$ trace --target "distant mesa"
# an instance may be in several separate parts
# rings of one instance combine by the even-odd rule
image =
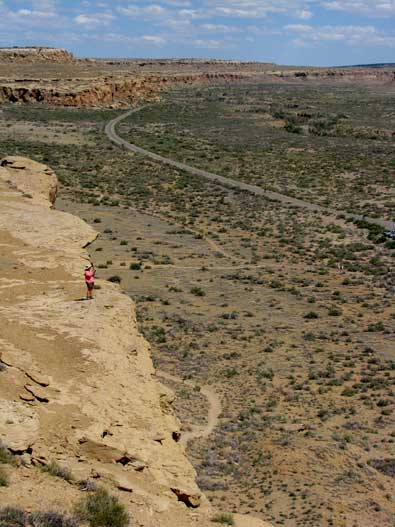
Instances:
[[[73,54],[67,50],[59,48],[41,47],[16,47],[0,48],[0,62],[6,62],[35,63],[74,63],[75,61]]]

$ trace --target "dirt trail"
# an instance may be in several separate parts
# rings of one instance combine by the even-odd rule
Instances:
[[[194,389],[199,388],[201,394],[205,396],[209,404],[209,408],[207,422],[206,426],[194,426],[192,430],[183,434],[181,440],[182,442],[186,443],[191,440],[199,438],[206,438],[210,436],[219,422],[219,417],[222,411],[222,406],[220,398],[210,385],[205,385],[200,387],[192,381],[183,379],[179,377],[172,375],[162,371],[157,371],[158,376],[173,382],[180,384],[180,383]]]
[[[395,222],[390,221],[379,218],[372,218],[339,210],[328,208],[273,191],[267,190],[261,187],[249,184],[193,167],[181,162],[176,161],[154,153],[128,142],[120,137],[115,130],[116,125],[131,115],[145,108],[144,106],[127,111],[106,124],[105,133],[111,141],[129,151],[143,155],[160,162],[197,176],[207,179],[224,186],[238,189],[292,206],[325,213],[333,215],[337,215],[341,214],[346,218],[353,220],[364,220],[370,223],[379,225],[386,229],[395,230]]]

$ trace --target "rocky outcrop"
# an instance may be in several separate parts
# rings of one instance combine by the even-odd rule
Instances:
[[[21,456],[19,464],[9,470],[10,487],[0,487],[0,504],[35,510],[68,509],[81,497],[80,487],[40,471],[38,467],[53,462],[70,470],[75,481],[93,479],[116,495],[127,507],[135,524],[144,527],[177,527],[208,526],[213,513],[195,482],[195,472],[185,455],[184,446],[179,441],[180,427],[171,410],[172,395],[156,379],[150,356],[149,345],[138,332],[133,303],[115,284],[98,280],[94,301],[84,301],[85,289],[81,274],[89,255],[82,248],[94,240],[97,233],[83,221],[71,215],[49,208],[55,197],[55,176],[49,168],[22,158],[9,157],[1,161],[0,176],[0,441],[12,452]],[[235,525],[266,525],[258,519],[248,524],[243,516]]]
[[[58,48],[40,47],[15,47],[11,48],[0,48],[0,62],[25,63],[71,63],[75,60],[72,54],[67,50]]]
[[[0,163],[0,167],[4,168],[0,172],[0,177],[11,184],[17,189],[21,191],[26,195],[34,195],[36,199],[40,199],[46,205],[55,203],[58,190],[58,181],[53,171],[48,167],[29,159],[16,156],[10,156],[5,158]]]

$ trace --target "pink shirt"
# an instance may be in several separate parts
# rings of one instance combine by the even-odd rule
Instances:
[[[85,280],[88,283],[93,283],[94,281],[94,272],[91,270],[87,270],[84,272]]]

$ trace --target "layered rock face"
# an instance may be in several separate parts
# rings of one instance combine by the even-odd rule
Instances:
[[[132,76],[120,78],[98,78],[87,81],[73,80],[54,83],[49,82],[29,81],[7,82],[0,86],[0,102],[25,103],[35,103],[40,102],[55,106],[84,107],[105,106],[126,107],[140,100],[151,101],[155,100],[160,92],[173,86],[184,84],[200,84],[224,81],[234,82],[246,76],[232,73],[204,73],[202,74],[178,75],[162,75]]]
[[[51,510],[70,511],[81,495],[79,486],[42,472],[39,468],[53,461],[70,469],[75,481],[89,479],[107,488],[125,504],[133,520],[132,525],[143,527],[177,527],[210,526],[213,512],[195,482],[195,471],[186,457],[180,438],[180,426],[172,412],[173,393],[157,381],[150,357],[149,345],[137,330],[134,304],[115,284],[98,280],[94,301],[85,301],[85,287],[82,274],[89,255],[82,248],[94,240],[98,233],[75,216],[52,209],[57,191],[57,177],[48,167],[21,157],[7,157],[0,163],[0,442],[17,456],[17,467],[8,467],[10,486],[0,488],[0,506],[17,506],[29,511]],[[269,525],[257,519],[235,515],[235,526],[240,527],[264,527]]]
[[[58,48],[38,47],[17,47],[13,48],[0,48],[0,62],[38,63],[69,63],[74,62],[74,58],[72,54],[66,50]]]

